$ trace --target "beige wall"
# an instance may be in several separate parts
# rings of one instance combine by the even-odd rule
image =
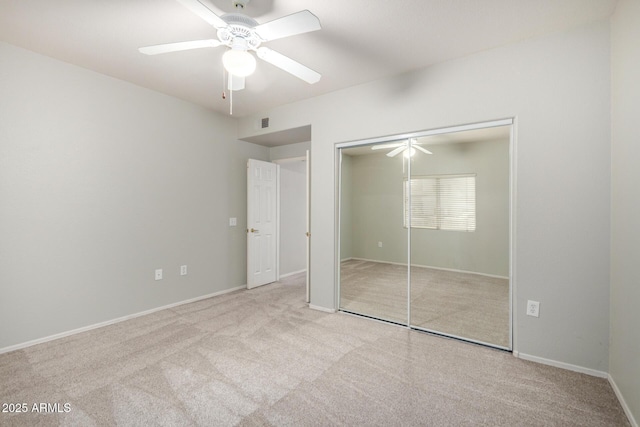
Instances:
[[[188,103],[0,42],[0,336],[0,349],[246,284],[246,158],[268,159],[267,148],[236,140],[236,122]],[[164,269],[164,280],[154,281],[154,269]],[[179,276],[179,265],[188,264],[188,276]],[[228,217],[238,217],[238,227],[229,227]]]
[[[638,331],[640,324],[640,311],[637,306],[640,301],[640,271],[638,267],[638,243],[640,239],[640,190],[638,184],[640,180],[640,141],[638,129],[638,116],[640,96],[640,2],[633,0],[620,0],[612,20],[612,138],[612,167],[611,310],[610,372],[637,424],[640,420],[640,335]]]

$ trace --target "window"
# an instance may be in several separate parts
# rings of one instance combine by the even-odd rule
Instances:
[[[476,227],[475,174],[467,174],[465,175],[421,176],[412,177],[410,181],[405,180],[404,189],[404,226],[407,227],[409,216],[408,208],[409,202],[408,197],[410,184],[411,198],[411,227],[443,230],[474,231]]]

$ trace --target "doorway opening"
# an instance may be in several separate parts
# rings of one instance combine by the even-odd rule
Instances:
[[[289,151],[302,151],[305,156],[285,157],[272,152],[272,157],[280,157],[271,161],[249,159],[247,165],[247,289],[274,282],[292,275],[305,273],[306,291],[305,301],[310,302],[310,154],[306,144]]]
[[[290,157],[273,161],[280,166],[279,197],[279,217],[280,225],[279,230],[280,278],[305,273],[306,277],[306,303],[310,302],[310,181],[310,152],[306,149],[305,156]]]

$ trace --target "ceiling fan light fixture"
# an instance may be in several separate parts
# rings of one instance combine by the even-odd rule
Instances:
[[[416,152],[415,148],[411,147],[409,147],[403,151],[403,156],[408,159],[409,158],[411,158]]]
[[[223,54],[222,61],[225,68],[230,74],[240,77],[245,77],[250,75],[256,70],[256,61],[255,57],[245,50],[240,50],[232,48]]]

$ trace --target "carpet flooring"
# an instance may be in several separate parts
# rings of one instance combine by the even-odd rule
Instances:
[[[166,310],[9,353],[0,355],[0,403],[27,403],[27,413],[0,413],[1,426],[232,426],[428,425],[438,426],[480,425],[495,426],[625,426],[629,424],[607,380],[517,359],[509,353],[431,335],[346,314],[329,314],[306,308],[304,274],[255,289],[236,292]],[[60,411],[33,412],[33,403],[59,404]]]
[[[509,279],[496,278],[475,274],[448,271],[412,266],[411,271],[411,325],[428,330],[490,344],[509,349]],[[343,310],[404,324],[407,324],[407,266],[360,260],[348,260],[341,263],[341,293],[340,306]]]

